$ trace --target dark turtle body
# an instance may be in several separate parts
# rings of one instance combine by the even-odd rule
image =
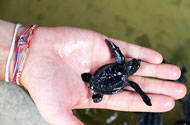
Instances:
[[[176,123],[176,125],[190,125],[190,121],[188,120],[178,120]]]
[[[99,93],[106,94],[114,94],[118,92],[123,89],[126,85],[130,85],[125,81],[127,81],[126,78],[131,75],[131,72],[128,72],[128,68],[130,64],[132,68],[133,63],[137,62],[136,63],[135,65],[138,66],[135,68],[138,68],[140,61],[141,60],[132,59],[134,60],[132,60],[126,64],[122,65],[119,65],[115,63],[112,63],[101,66],[92,76],[89,82],[93,84],[90,84],[89,88]]]
[[[144,113],[141,113],[140,117],[139,115],[138,125],[162,125],[162,118],[160,113],[146,112],[142,112]]]
[[[132,75],[139,69],[141,60],[139,59],[133,59],[127,62],[125,62],[125,58],[118,47],[112,42],[109,40],[105,39],[105,41],[107,44],[112,54],[116,61],[117,62],[113,63],[106,64],[98,68],[92,75],[89,73],[83,73],[81,76],[83,81],[86,82],[90,83],[89,88],[93,91],[92,98],[95,103],[97,103],[101,101],[103,97],[104,94],[115,94],[122,90],[124,87],[130,85],[142,98],[145,103],[150,106],[152,105],[150,100],[148,96],[144,93],[138,85],[132,81],[127,80],[127,78],[131,75]]]
[[[189,120],[190,122],[190,96],[188,95],[186,95],[182,100],[181,98],[182,104],[182,112],[183,116],[187,119],[185,120]]]
[[[185,118],[185,120],[178,120],[176,123],[176,125],[190,125],[190,96],[188,95],[185,96],[185,97],[179,100],[182,104],[181,108],[181,112],[182,114]]]

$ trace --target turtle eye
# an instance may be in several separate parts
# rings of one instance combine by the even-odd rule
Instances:
[[[126,67],[129,74],[132,75],[133,74],[139,69],[141,60],[139,59],[134,59],[130,60],[130,61],[126,63],[125,67]]]
[[[136,63],[133,63],[131,71],[132,70],[135,72],[139,69],[140,65],[138,62],[134,62]]]
[[[129,65],[128,66],[128,71],[129,71],[131,75],[135,73],[139,68],[140,67],[140,63],[135,61]]]

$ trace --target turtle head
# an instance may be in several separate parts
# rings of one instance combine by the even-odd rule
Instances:
[[[128,75],[128,76],[133,74],[139,69],[141,61],[140,59],[134,59],[136,58],[133,59],[129,61],[125,64],[126,71]]]

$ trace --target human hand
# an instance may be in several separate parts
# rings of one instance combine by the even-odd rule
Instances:
[[[68,125],[75,125],[83,124],[72,114],[72,109],[95,108],[100,108],[124,111],[139,111],[162,112],[171,110],[174,106],[174,100],[181,98],[186,94],[186,87],[182,84],[164,80],[154,79],[157,78],[174,80],[180,77],[180,69],[174,65],[166,64],[161,64],[162,60],[162,57],[159,53],[152,50],[128,43],[117,40],[111,39],[120,49],[128,61],[131,58],[137,58],[142,60],[140,68],[133,76],[129,77],[129,79],[139,84],[143,91],[147,93],[151,100],[152,106],[147,106],[138,94],[134,92],[134,90],[127,86],[123,91],[113,95],[104,95],[103,100],[99,103],[94,103],[91,97],[92,94],[88,87],[88,84],[84,83],[81,78],[81,74],[88,71],[92,73],[100,66],[109,62],[114,61],[108,48],[104,41],[106,37],[95,32],[76,28],[63,27],[55,28],[47,28],[39,27],[35,32],[32,41],[31,41],[25,66],[22,74],[21,81],[22,84],[29,92],[44,119],[50,124],[61,125],[65,124]],[[153,78],[146,78],[148,77],[155,77]]]

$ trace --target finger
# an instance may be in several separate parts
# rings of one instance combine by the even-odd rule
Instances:
[[[154,79],[148,78],[137,76],[133,76],[129,77],[129,80],[133,81],[138,84],[143,91],[147,93],[158,94],[166,95],[171,97],[175,99],[179,99],[184,97],[186,95],[187,89],[184,84],[177,83],[169,81],[161,80]],[[124,89],[128,90],[132,90],[134,91],[134,89],[133,89],[129,86],[128,86]]]
[[[144,62],[141,62],[141,65],[139,69],[135,74],[136,75],[145,76],[152,77],[156,77],[164,79],[176,80],[180,77],[181,73],[180,68],[174,65],[168,64],[152,64]]]
[[[161,54],[151,49],[146,48],[138,46],[138,45],[131,44],[123,41],[112,39],[110,37],[109,41],[110,40],[116,44],[120,49],[122,53],[125,57],[137,58],[149,63],[158,64],[162,62],[163,58]],[[91,62],[94,63],[104,63],[108,61],[109,61],[112,56],[108,47],[105,41],[105,39],[109,39],[107,37],[100,34],[95,34],[94,37],[93,44],[91,44],[92,48],[91,52],[92,52],[91,58]]]
[[[79,108],[102,108],[115,110],[126,111],[130,111],[151,112],[165,112],[170,110],[174,107],[175,103],[173,98],[166,96],[162,95],[148,94],[148,96],[151,100],[152,106],[148,106],[144,103],[142,99],[137,93],[127,91],[123,91],[113,95],[104,95],[102,101],[98,103],[94,103],[92,99],[90,98],[88,102],[80,106]]]
[[[176,80],[180,77],[181,73],[181,72],[180,68],[174,65],[168,64],[153,64],[141,61],[141,63],[140,67],[134,75],[142,76],[153,77],[162,78],[160,79]],[[106,64],[108,63],[115,62],[115,59],[112,58],[106,62],[102,63],[104,62],[96,62],[92,63],[91,71],[93,72],[98,69],[97,68],[106,63]],[[130,58],[126,58],[126,62],[132,59]]]
[[[126,57],[137,58],[142,60],[146,62],[157,64],[161,63],[163,59],[162,55],[159,53],[151,49],[143,47],[133,44],[122,41],[121,40],[111,39],[121,50],[125,56]]]

